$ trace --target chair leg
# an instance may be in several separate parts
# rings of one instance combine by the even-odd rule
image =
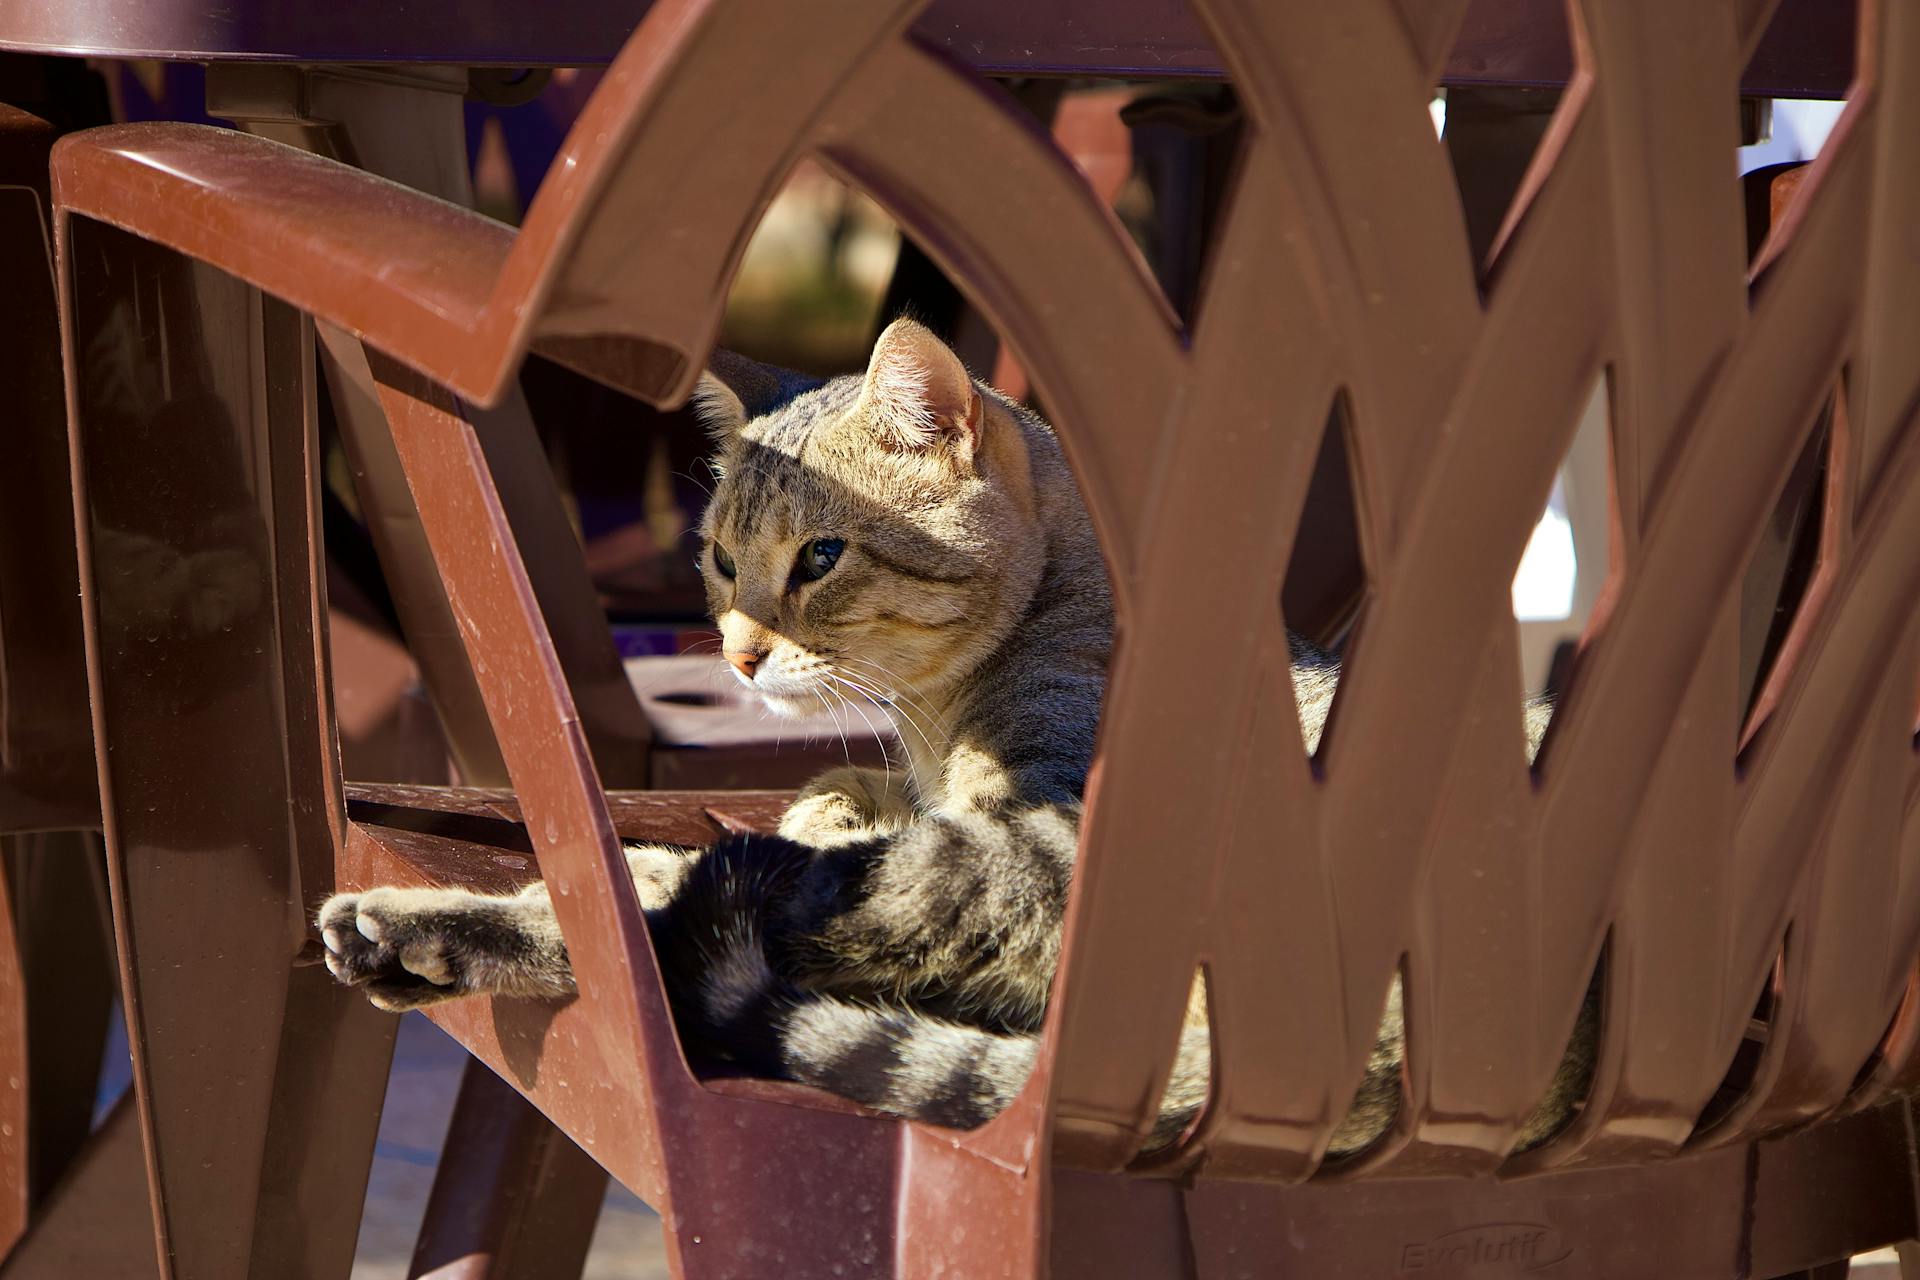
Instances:
[[[27,993],[25,1029],[28,1107],[29,1197],[35,1205],[45,1197],[88,1138],[96,1096],[96,1088],[116,986],[103,859],[98,835],[87,832],[48,832],[0,838],[0,859],[15,890],[19,962]]]
[[[155,1280],[159,1276],[151,1218],[137,1211],[148,1185],[134,1098],[124,1097],[89,1138],[59,1186],[37,1210],[30,1230],[0,1262],[0,1280]],[[122,1212],[102,1212],[102,1207],[124,1207]]]
[[[347,1276],[395,1026],[304,958],[309,904],[327,893],[344,824],[327,690],[317,535],[311,324],[225,275],[115,230],[76,219],[59,227],[65,343],[93,705],[101,752],[101,796],[135,1086],[146,1144],[162,1276],[201,1279]]]
[[[608,1183],[607,1172],[481,1062],[469,1059],[408,1275],[416,1280],[544,1280],[581,1274]]]
[[[0,1089],[0,1258],[5,1258],[26,1230],[29,1200],[28,1098],[21,1083],[27,1078],[27,1010],[23,960],[14,926],[14,913],[5,866],[0,866],[0,1082],[6,1082]]]
[[[0,837],[0,1081],[8,1082],[0,1091],[0,1258],[29,1222],[88,1139],[101,1059],[115,986],[98,838],[87,832],[59,832]],[[101,1206],[103,1215],[119,1207]]]

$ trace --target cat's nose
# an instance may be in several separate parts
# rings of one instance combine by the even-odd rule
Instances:
[[[756,669],[766,655],[764,653],[747,650],[728,652],[725,656],[727,661],[747,680],[751,680],[755,677]]]

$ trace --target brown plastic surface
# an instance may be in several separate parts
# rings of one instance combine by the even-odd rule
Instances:
[[[440,1021],[664,1216],[681,1274],[1124,1274],[1129,1259],[1160,1257],[1173,1275],[1233,1275],[1285,1254],[1319,1277],[1376,1277],[1452,1240],[1491,1251],[1522,1227],[1563,1252],[1556,1275],[1781,1274],[1914,1234],[1911,1114],[1886,1091],[1913,1075],[1917,1014],[1904,1000],[1920,943],[1913,724],[1920,651],[1920,282],[1909,244],[1920,180],[1907,150],[1920,116],[1920,25],[1905,6],[1870,0],[1849,109],[1750,272],[1729,153],[1738,139],[1733,97],[1771,7],[1751,1],[1579,3],[1576,74],[1485,263],[1477,261],[1425,103],[1465,4],[1315,6],[1205,0],[1251,124],[1192,330],[1183,332],[1106,210],[1030,121],[904,32],[912,6],[878,0],[799,10],[772,0],[662,0],[615,63],[519,233],[263,141],[168,125],[102,130],[60,145],[54,187],[76,243],[118,243],[103,222],[219,268],[386,353],[368,364],[525,819],[525,848],[361,821],[349,826],[344,874],[359,884],[532,854],[552,885],[583,993],[564,1007],[477,1001],[446,1006]],[[695,1081],[680,1056],[589,744],[468,401],[502,396],[529,346],[661,402],[685,395],[706,352],[746,233],[793,158],[809,150],[890,209],[1016,348],[1066,442],[1111,563],[1121,632],[1046,1054],[1021,1100],[970,1135],[878,1118],[788,1087]],[[1602,377],[1611,396],[1618,539],[1613,576],[1536,771],[1526,768],[1509,581],[1583,406]],[[1368,590],[1325,746],[1310,765],[1291,703],[1278,592],[1329,404],[1347,394]],[[1739,582],[1813,422],[1846,371],[1816,583],[1772,670],[1746,750],[1737,691]],[[1410,1049],[1400,1125],[1363,1159],[1321,1170],[1396,970],[1406,974]],[[1207,970],[1217,1057],[1210,1109],[1177,1149],[1136,1169],[1196,966]],[[1573,1128],[1534,1154],[1506,1156],[1553,1071],[1604,950],[1605,1025],[1593,1094]],[[1778,959],[1779,990],[1754,1082],[1711,1131],[1695,1133]],[[297,643],[260,659],[291,705],[312,677]],[[200,432],[285,448],[283,422]],[[214,832],[178,831],[171,843],[242,861]],[[1807,1214],[1815,1189],[1840,1187],[1853,1211]],[[75,257],[78,298],[108,279]],[[181,885],[124,892],[180,903]],[[1199,625],[1221,642],[1192,662]]]
[[[373,23],[356,7],[306,4],[269,5],[249,10],[245,23],[209,0],[154,0],[132,7],[109,0],[0,0],[0,48],[97,56],[246,62],[503,64],[514,67],[596,65],[612,59],[649,6],[584,0],[537,9],[509,0],[469,0],[455,26],[424,10],[395,9]],[[1039,0],[986,4],[976,0],[935,0],[914,28],[918,36],[986,74],[1154,77],[1218,77],[1228,68],[1194,9],[1180,0],[1130,0],[1090,7],[1081,0]],[[1445,65],[1446,84],[1561,84],[1571,73],[1561,0],[1476,0]],[[1824,0],[1784,0],[1785,15],[1751,64],[1742,84],[1748,93],[1788,97],[1836,97],[1847,87],[1851,33],[1850,8]],[[1444,45],[1456,19],[1448,7],[1410,2],[1406,7],[1413,34],[1424,43]]]
[[[29,465],[4,470],[6,489],[0,500],[0,618],[0,808],[0,831],[16,823],[31,827],[45,805],[20,793],[37,789],[22,775],[39,763],[21,752],[33,723],[26,713],[46,710],[49,730],[71,732],[79,721],[76,699],[49,709],[35,706],[31,696],[11,693],[21,676],[59,676],[85,675],[69,660],[49,672],[34,667],[27,638],[36,626],[59,628],[61,614],[39,621],[27,606],[45,607],[60,589],[33,591],[17,606],[9,608],[24,571],[27,583],[44,584],[47,576],[28,550],[47,535],[46,523],[31,520],[36,511],[59,510],[56,489],[64,487],[63,412],[47,381],[46,350],[57,329],[47,327],[53,300],[50,275],[41,276],[42,263],[49,266],[44,168],[54,131],[27,113],[0,106],[0,256],[24,297],[10,310],[0,360],[20,353],[24,358],[9,368],[22,376],[20,410],[8,437],[17,439]],[[29,1144],[29,1008],[24,950],[15,927],[9,868],[0,864],[0,1257],[4,1257],[27,1228],[32,1188]],[[77,635],[77,610],[69,617],[68,635]],[[48,283],[35,304],[35,287],[42,278]],[[84,741],[90,756],[90,731]]]
[[[88,653],[104,812],[124,999],[164,1276],[345,1275],[393,1037],[393,1022],[341,990],[320,966],[293,967],[305,943],[307,901],[328,892],[342,823],[319,615],[310,322],[234,280],[103,227],[58,225],[59,250],[104,267],[62,302],[88,617]],[[183,553],[209,557],[199,592],[157,615],[146,592],[151,576],[115,559],[102,531],[141,535]],[[100,285],[139,277],[137,311]]]
[[[96,827],[98,806],[75,569],[63,395],[59,377],[58,332],[46,166],[55,131],[36,118],[0,103],[0,277],[6,281],[4,307],[0,307],[0,385],[7,389],[0,420],[0,594],[0,832]]]
[[[94,832],[67,831],[0,838],[0,878],[8,882],[14,915],[11,922],[13,975],[25,1007],[0,1052],[20,1052],[20,1062],[4,1075],[9,1101],[26,1105],[14,1122],[0,1124],[0,1167],[9,1168],[24,1149],[28,1205],[44,1202],[86,1142],[97,1102],[96,1088],[117,988],[100,839]]]
[[[4,1258],[27,1228],[30,1203],[29,1150],[27,1146],[29,1099],[26,1092],[28,1009],[21,952],[14,925],[14,911],[6,874],[0,874],[0,1077],[7,1085],[0,1093],[0,1134],[8,1140],[0,1148],[0,1258]]]
[[[0,1279],[15,1280],[156,1280],[158,1274],[149,1219],[139,1211],[147,1192],[140,1128],[134,1098],[125,1096],[112,1108],[76,1159],[68,1176],[37,1213],[33,1230],[12,1253],[0,1256]]]
[[[109,1199],[77,1203],[69,1185],[86,1142],[114,986],[98,837],[99,814],[75,559],[46,166],[55,131],[34,117],[0,104],[0,276],[6,283],[0,314],[0,385],[8,388],[0,415],[0,743],[0,1259],[54,1230],[51,1196],[94,1216],[103,1239],[126,1239],[129,1224],[138,1237],[143,1215]],[[139,1175],[138,1151],[128,1147],[120,1174]]]

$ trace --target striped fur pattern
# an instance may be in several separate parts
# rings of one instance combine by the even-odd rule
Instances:
[[[749,686],[777,714],[837,701],[883,709],[898,722],[903,749],[896,768],[833,770],[804,788],[773,837],[733,837],[708,850],[634,846],[628,855],[688,1050],[763,1075],[807,1082],[888,1112],[961,1128],[981,1124],[1011,1102],[1031,1071],[1059,949],[1113,631],[1109,590],[1100,550],[1055,437],[1038,418],[971,380],[949,350],[922,327],[901,320],[881,337],[866,376],[833,380],[752,412],[740,378],[703,380],[698,409],[716,440],[718,485],[702,525],[701,565],[725,652],[755,657]],[[333,971],[390,1009],[471,993],[554,994],[572,989],[571,973],[543,886],[510,900],[454,891],[381,889],[332,899],[319,916]],[[1330,1152],[1358,1152],[1389,1128],[1398,1105],[1404,1036],[1396,981],[1362,1088]],[[1196,986],[1153,1141],[1172,1142],[1204,1106],[1211,1066],[1203,994]],[[1339,679],[1333,660],[1296,641],[1292,673],[1308,749],[1317,746]],[[1530,1144],[1560,1125],[1584,1090],[1593,1026],[1589,1015],[1550,1096],[1521,1137]],[[835,564],[815,578],[804,569],[822,538],[844,544]],[[1529,709],[1529,737],[1537,747],[1547,712]]]

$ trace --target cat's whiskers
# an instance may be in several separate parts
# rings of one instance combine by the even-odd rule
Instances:
[[[684,471],[678,471],[671,473],[674,478],[683,478],[700,489],[711,503],[713,496],[713,490],[711,485],[694,475],[691,468]],[[688,532],[696,532],[692,530]]]
[[[904,679],[886,665],[872,659],[847,656],[841,659],[842,663],[855,665],[866,670],[872,683],[877,687],[883,687],[890,701],[896,698],[914,703],[923,714],[937,723],[941,718],[931,705],[931,700],[917,690],[911,682]]]
[[[827,696],[828,692],[836,692],[830,685],[823,688],[816,685],[815,692],[832,724],[841,737],[843,748],[843,755],[849,768],[853,768],[847,729],[842,718],[836,714],[831,702]],[[826,672],[823,663],[821,668],[822,674],[831,674]]]
[[[864,695],[874,702],[876,706],[890,709],[896,725],[905,725],[920,741],[928,756],[938,758],[944,754],[941,748],[934,743],[927,730],[919,721],[902,706],[895,704],[883,704],[875,694],[868,693]],[[849,687],[861,688],[857,684]]]
[[[872,705],[884,716],[889,715],[886,706],[861,687],[847,682],[830,670],[825,674],[837,685],[843,685],[859,694],[859,701],[849,698],[837,686],[834,691],[837,697],[860,717],[867,726],[881,752],[883,767],[890,786],[892,770],[891,755],[886,737],[879,732],[877,727],[860,706],[860,700]]]
[[[841,658],[842,664],[852,664],[871,669],[871,673],[856,671],[877,696],[911,720],[916,710],[940,736],[942,750],[950,741],[950,735],[944,727],[943,718],[932,708],[928,699],[920,695],[881,664],[865,659]],[[916,723],[915,727],[921,730],[923,740],[934,754],[940,754],[929,740],[925,727]]]
[[[738,683],[733,678],[731,668],[721,660],[707,666],[705,674],[707,693],[712,696],[717,704],[726,703],[730,689]],[[682,652],[687,655],[700,655],[700,646],[711,644],[713,648],[709,651],[715,658],[719,657],[720,638],[716,637],[709,641],[696,642],[696,646]],[[776,755],[780,743],[777,731],[774,746]],[[767,713],[763,705],[761,712],[763,721]]]
[[[808,690],[823,707],[823,711],[839,734],[843,747],[843,754],[848,768],[852,769],[850,747],[844,727],[833,713],[833,707],[828,703],[824,692],[816,686]]]
[[[935,746],[925,728],[913,716],[908,706],[902,703],[893,703],[891,708],[897,717],[897,722],[903,722],[917,734],[929,755],[937,757],[943,753]],[[882,708],[882,693],[855,678],[841,673],[833,673],[832,678],[847,687],[854,690],[874,703],[877,708]]]
[[[884,769],[889,788],[891,784],[891,760],[886,741],[858,702],[848,699],[836,692],[837,696],[862,719],[880,750]],[[873,704],[877,710],[883,710],[871,697],[863,696],[863,700]]]

